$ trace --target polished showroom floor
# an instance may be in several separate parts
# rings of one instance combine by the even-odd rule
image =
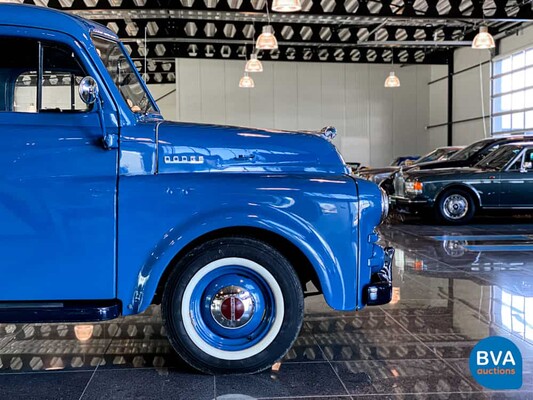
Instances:
[[[493,398],[533,399],[533,222],[510,218],[476,221],[475,225],[454,228],[427,226],[416,223],[393,224],[382,229],[382,238],[396,247],[394,275],[395,289],[393,303],[382,307],[368,308],[358,313],[339,313],[328,310],[320,296],[306,299],[307,314],[301,335],[285,360],[271,371],[252,376],[204,376],[191,371],[175,356],[166,339],[157,307],[140,316],[93,325],[53,324],[17,325],[0,323],[0,399],[255,399],[259,398],[398,399],[480,399]],[[478,386],[469,375],[468,356],[476,341],[490,335],[501,335],[510,338],[521,350],[524,361],[524,385],[520,391],[492,393]]]

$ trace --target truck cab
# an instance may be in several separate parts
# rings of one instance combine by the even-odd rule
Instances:
[[[297,336],[302,325],[305,287],[311,281],[332,308],[349,312],[390,301],[392,290],[390,267],[394,249],[379,246],[376,228],[388,215],[388,198],[375,184],[352,177],[326,132],[292,132],[165,121],[127,52],[114,33],[99,24],[50,9],[2,3],[0,13],[0,132],[4,139],[0,151],[0,248],[0,322],[48,322],[99,321],[143,312],[151,304],[160,304],[168,338],[179,355],[194,367],[207,373],[250,372],[262,371],[284,356]]]

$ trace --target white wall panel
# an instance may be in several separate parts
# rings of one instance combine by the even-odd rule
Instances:
[[[272,63],[273,77],[272,88],[273,86],[274,120],[274,128],[279,129],[298,130],[298,102],[299,98],[298,85],[298,69],[291,63]],[[262,84],[262,79],[258,79],[258,84]]]
[[[345,67],[346,72],[345,103],[346,132],[342,141],[342,151],[344,156],[347,161],[358,161],[366,165],[370,164],[370,137],[369,126],[370,104],[368,100],[369,92],[369,65],[365,64],[359,64],[352,67]]]
[[[148,87],[161,112],[164,117],[169,120],[176,120],[177,118],[176,112],[177,112],[176,104],[175,85],[173,84],[149,84]]]
[[[316,63],[302,63],[293,67],[297,68],[298,90],[298,129],[313,130],[321,127],[322,122],[321,107],[322,98],[321,93],[322,84],[321,65]]]
[[[229,125],[240,125],[249,127],[251,125],[250,110],[250,90],[238,86],[241,77],[243,73],[243,62],[234,62],[224,61],[225,77],[225,101],[226,123]],[[210,115],[206,115],[206,119],[208,119]]]
[[[218,60],[214,60],[210,63],[200,62],[200,84],[201,106],[201,122],[220,124],[226,124],[226,106],[225,108],[226,99],[225,95],[226,91],[225,82],[226,82],[225,75],[224,61]],[[188,101],[185,97],[182,101]]]
[[[190,59],[179,59],[176,61],[177,71],[177,79],[176,84],[178,88],[179,104],[177,115],[180,120],[190,122],[202,122],[202,97],[200,81],[200,60]]]
[[[429,110],[429,92],[427,84],[432,70],[429,66],[395,67],[403,85],[397,89],[387,89],[382,87],[391,67],[386,65],[264,62],[264,73],[252,74],[256,87],[250,90],[238,88],[238,82],[243,72],[243,62],[230,60],[200,60],[178,59],[176,109],[176,116],[181,120],[293,130],[316,130],[328,125],[334,125],[339,133],[335,143],[347,161],[358,161],[366,164],[378,165],[387,164],[393,156],[424,153],[430,141],[424,127],[428,124]]]
[[[260,74],[261,84],[257,84],[253,90],[249,90],[250,100],[250,126],[261,128],[273,128],[275,124],[274,115],[274,87],[273,64],[264,64],[264,71]],[[257,74],[252,74],[252,77],[257,79]]]

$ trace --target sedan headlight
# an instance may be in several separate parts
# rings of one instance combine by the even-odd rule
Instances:
[[[385,172],[387,173],[383,173],[377,174],[372,177],[372,181],[378,185],[390,176],[392,174],[389,172]]]
[[[421,194],[423,190],[423,183],[418,181],[406,181],[405,184],[405,191],[406,193],[417,194]]]
[[[381,188],[380,187],[381,197],[381,218],[380,223],[382,223],[387,217],[389,213],[389,197],[385,191]]]

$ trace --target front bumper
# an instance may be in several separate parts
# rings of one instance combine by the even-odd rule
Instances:
[[[364,303],[369,306],[386,304],[390,302],[392,298],[392,263],[395,250],[391,247],[386,247],[384,250],[384,258],[383,267],[376,273],[372,274],[370,283],[364,287]]]
[[[432,204],[427,200],[423,199],[413,199],[405,197],[395,196],[390,197],[391,204],[396,210],[401,211],[405,211],[411,213],[415,213],[425,208],[431,207]]]

